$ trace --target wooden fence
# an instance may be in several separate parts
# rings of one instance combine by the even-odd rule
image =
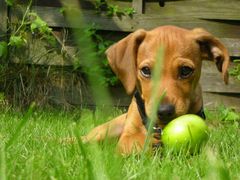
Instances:
[[[136,13],[130,16],[126,15],[119,15],[107,16],[105,12],[97,13],[94,7],[95,0],[79,0],[84,21],[88,24],[94,23],[98,29],[106,31],[116,31],[116,35],[120,32],[129,33],[139,28],[150,29],[163,25],[174,25],[186,28],[202,27],[221,39],[228,49],[232,58],[237,59],[240,55],[240,0],[234,0],[222,1],[216,0],[166,0],[164,8],[159,6],[158,1],[152,0],[135,0],[131,1],[121,0],[108,0],[107,3],[118,7],[122,9],[134,7]],[[205,106],[212,107],[218,104],[224,104],[240,110],[240,82],[231,77],[229,85],[224,85],[220,75],[212,63],[204,62],[201,80],[203,88],[204,100]],[[32,9],[51,27],[56,28],[78,28],[68,23],[64,15],[60,11],[61,3],[57,0],[51,1],[43,0],[34,1]],[[14,22],[18,18],[20,13],[14,8],[7,9],[4,0],[0,0],[0,14],[1,32],[7,31],[6,18],[10,19]],[[44,57],[33,63],[38,64],[68,66],[73,64],[72,60],[64,60],[59,54],[53,54]],[[117,93],[114,89],[113,94],[118,94],[115,98],[116,104],[125,106],[130,100],[122,90]],[[76,104],[80,98],[76,93],[72,99],[67,95],[65,96]],[[43,42],[33,42],[38,44],[38,48],[44,47]],[[70,46],[65,47],[70,51],[74,51],[74,47]],[[39,52],[36,49],[29,53],[35,55]],[[14,62],[19,62],[15,58]]]

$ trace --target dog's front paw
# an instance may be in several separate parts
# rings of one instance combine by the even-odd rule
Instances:
[[[89,141],[87,137],[88,136],[81,136],[81,140],[83,144],[90,142]]]

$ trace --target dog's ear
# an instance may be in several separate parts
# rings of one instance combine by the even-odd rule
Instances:
[[[217,67],[220,72],[222,72],[223,79],[226,84],[228,83],[228,67],[230,62],[230,58],[228,52],[228,51],[224,45],[215,37],[208,32],[203,29],[199,28],[195,28],[197,29],[193,29],[194,38],[200,46],[201,54],[202,52],[202,59],[205,60],[211,60],[215,62]]]
[[[137,55],[138,49],[141,43],[144,39],[146,34],[146,30],[140,29],[130,34],[126,37],[118,42],[109,47],[106,52],[107,57],[110,65],[115,74],[116,74],[122,83],[125,88],[127,93],[129,94],[133,93],[134,90],[136,85],[137,75],[137,69],[136,65]]]

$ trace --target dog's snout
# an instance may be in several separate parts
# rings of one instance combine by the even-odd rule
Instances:
[[[158,118],[162,121],[168,122],[169,121],[175,116],[175,106],[171,104],[163,104],[162,106],[161,104],[157,112],[158,114]]]

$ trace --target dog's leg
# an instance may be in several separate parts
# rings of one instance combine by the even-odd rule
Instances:
[[[123,134],[120,139],[118,143],[117,149],[119,153],[126,155],[128,155],[132,153],[137,153],[141,152],[144,146],[146,135],[144,133],[140,132],[138,132],[138,133],[130,135],[127,135]]]
[[[101,141],[105,139],[105,138],[109,138],[118,137],[120,136],[123,130],[125,124],[126,118],[127,120],[126,115],[128,114],[123,114],[110,121],[98,126],[90,131],[86,136],[82,136],[81,138],[83,142],[84,143],[85,143],[93,141]]]

